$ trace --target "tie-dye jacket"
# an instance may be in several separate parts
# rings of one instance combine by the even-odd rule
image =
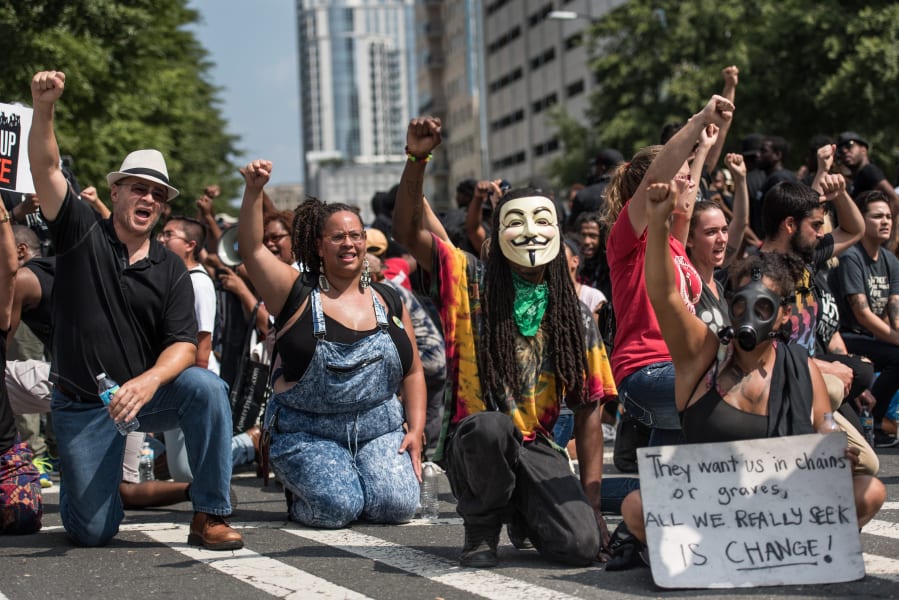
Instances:
[[[444,242],[435,236],[431,274],[432,294],[435,298],[443,323],[447,363],[447,384],[444,424],[440,442],[435,452],[435,461],[441,458],[446,436],[462,418],[487,409],[480,380],[477,356],[482,325],[482,294],[485,265],[475,257]],[[551,432],[559,412],[560,402],[556,388],[554,361],[548,350],[548,340],[540,329],[534,337],[518,336],[516,342],[521,370],[527,380],[525,388],[517,393],[509,414],[527,442],[539,434],[551,439]],[[607,353],[588,309],[582,305],[586,341],[588,402],[607,401],[617,395]],[[569,408],[578,409],[574,402],[568,402]]]

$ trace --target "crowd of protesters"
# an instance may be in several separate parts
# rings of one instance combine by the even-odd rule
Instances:
[[[639,149],[628,162],[616,148],[598,152],[591,177],[561,201],[541,176],[514,190],[505,179],[460,181],[454,209],[438,214],[422,194],[428,163],[441,144],[441,122],[433,118],[413,119],[408,126],[405,170],[396,187],[373,195],[376,220],[366,228],[357,207],[309,198],[293,211],[277,211],[263,189],[277,165],[260,158],[240,169],[246,183],[239,221],[213,215],[217,186],[207,186],[193,215],[169,215],[169,202],[178,195],[160,151],[135,150],[109,176],[106,200],[92,187],[81,189],[55,141],[54,109],[66,86],[64,73],[45,70],[31,80],[34,112],[28,148],[35,195],[5,194],[0,220],[0,277],[10,282],[0,303],[6,377],[0,388],[0,501],[3,532],[30,533],[41,528],[41,487],[52,486],[49,470],[61,471],[60,514],[73,543],[99,547],[115,536],[127,508],[191,501],[194,513],[187,542],[217,551],[241,548],[243,536],[229,524],[231,467],[256,461],[261,477],[273,472],[284,489],[289,518],[310,527],[341,528],[353,522],[404,523],[414,518],[424,459],[444,467],[464,523],[463,567],[494,567],[503,525],[516,548],[534,547],[547,560],[575,565],[606,561],[610,570],[640,565],[645,538],[638,478],[602,476],[603,444],[614,442],[615,466],[635,473],[637,447],[772,437],[813,432],[828,411],[848,435],[859,528],[871,519],[886,499],[875,449],[897,445],[894,398],[899,390],[899,263],[896,259],[899,195],[868,156],[869,142],[856,132],[815,136],[802,169],[789,171],[789,144],[774,132],[743,137],[739,152],[723,153],[737,110],[738,68],[725,68],[723,90],[683,123],[659,124],[661,145]],[[249,338],[260,340],[270,390],[257,418],[245,428],[237,427],[234,389],[243,389]],[[147,438],[158,448],[157,482],[147,487],[136,479],[136,450]],[[103,372],[120,384],[104,404],[95,381]],[[623,514],[624,523],[610,533],[602,514]],[[125,437],[116,428],[136,419],[140,430]],[[873,415],[873,438],[867,438],[860,416]],[[239,250],[221,246],[234,226]]]

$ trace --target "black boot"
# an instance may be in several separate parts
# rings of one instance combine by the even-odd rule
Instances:
[[[607,549],[611,558],[605,567],[605,571],[613,571],[626,570],[636,567],[649,565],[648,551],[647,547],[634,537],[623,521],[616,528],[611,537]]]
[[[464,524],[465,532],[465,540],[460,559],[460,563],[463,567],[482,568],[489,568],[497,565],[497,548],[502,524],[469,524]]]

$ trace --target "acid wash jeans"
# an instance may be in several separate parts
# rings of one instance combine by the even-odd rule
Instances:
[[[121,480],[126,437],[119,434],[105,406],[97,400],[89,401],[65,395],[57,387],[53,394],[51,405],[61,462],[60,514],[66,531],[76,544],[84,546],[106,545],[117,532],[124,515],[119,489]],[[180,428],[184,431],[190,467],[196,476],[191,486],[191,499],[194,511],[223,516],[231,514],[229,487],[232,472],[231,445],[232,421],[226,383],[206,369],[191,366],[168,384],[162,386],[138,414],[140,431],[151,432]]]
[[[291,388],[271,397],[266,410],[265,427],[272,437],[269,462],[287,492],[290,518],[310,527],[341,528],[358,519],[379,523],[403,523],[412,519],[419,501],[419,486],[409,454],[397,452],[405,434],[403,408],[395,393],[403,377],[401,361],[389,333],[386,311],[373,293],[373,303],[379,330],[351,344],[331,342],[325,339],[326,329],[318,288],[310,294],[316,346],[310,365],[300,380]]]

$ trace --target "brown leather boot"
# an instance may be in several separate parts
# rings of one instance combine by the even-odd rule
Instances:
[[[196,512],[191,523],[188,544],[203,547],[210,550],[235,550],[243,547],[243,542],[241,534],[232,528],[223,517],[200,512]]]

